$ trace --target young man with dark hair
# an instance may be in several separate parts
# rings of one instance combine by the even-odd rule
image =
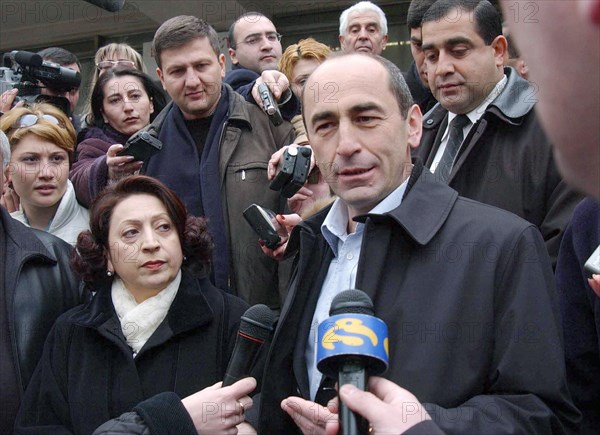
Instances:
[[[551,145],[540,125],[535,114],[535,88],[512,69],[503,67],[507,44],[502,32],[501,15],[492,4],[485,0],[437,0],[425,14],[422,25],[423,49],[429,85],[439,104],[425,116],[423,136],[420,147],[413,153],[422,159],[437,177],[466,197],[508,210],[536,225],[541,231],[554,265],[563,232],[577,203],[582,198],[566,186],[559,175],[552,153]]]
[[[214,29],[201,19],[190,16],[177,16],[163,23],[157,31],[153,41],[153,52],[158,66],[157,71],[163,87],[173,100],[146,129],[163,142],[163,150],[150,158],[144,172],[163,181],[181,197],[192,214],[206,216],[215,241],[212,278],[217,287],[228,289],[251,304],[263,303],[275,309],[280,306],[279,283],[281,269],[277,262],[263,255],[258,244],[258,238],[243,217],[243,210],[254,202],[279,214],[284,211],[285,199],[268,187],[267,164],[272,154],[283,146],[293,142],[294,134],[292,126],[287,121],[275,128],[258,105],[247,102],[228,85],[223,83],[225,58],[219,51],[218,38]]]
[[[237,18],[230,26],[228,38],[229,47],[228,52],[234,68],[225,75],[224,82],[236,89],[257,79],[264,70],[277,70],[277,64],[282,55],[281,36],[277,31],[272,21],[262,14],[255,12],[248,12]]]
[[[55,63],[61,66],[75,71],[81,73],[81,64],[76,55],[65,49],[60,47],[50,47],[36,53],[41,56],[43,60]],[[79,116],[73,115],[78,102],[80,93],[79,87],[72,89],[71,91],[65,92],[58,91],[48,87],[43,87],[40,93],[52,96],[64,97],[69,101],[70,109],[70,115],[75,128],[78,132],[81,127],[81,121]]]
[[[426,113],[438,103],[430,91],[426,72],[424,66],[425,57],[422,48],[422,19],[427,11],[436,0],[414,0],[410,3],[407,15],[407,24],[410,35],[410,41],[411,53],[414,60],[409,69],[404,75],[406,81],[416,104],[418,104],[423,114]]]

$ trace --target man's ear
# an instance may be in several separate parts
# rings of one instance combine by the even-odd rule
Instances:
[[[508,44],[506,39],[503,35],[499,35],[494,39],[490,45],[494,52],[494,56],[497,67],[502,67],[506,62],[508,58],[507,48]]]
[[[407,143],[411,149],[416,149],[419,145],[421,140],[422,132],[422,114],[420,108],[416,103],[409,110],[407,116]]]
[[[234,48],[229,48],[228,51],[229,56],[231,60],[232,64],[238,64],[239,62],[239,60],[237,58],[237,54]]]
[[[225,61],[226,63],[225,55],[221,53],[218,57],[218,61],[221,69],[221,79],[224,79],[226,72]]]
[[[388,35],[385,35],[382,40],[381,44],[382,44],[382,50],[383,52],[386,48],[388,40]]]
[[[164,78],[163,73],[161,69],[162,68],[157,67],[156,72],[156,73],[159,78],[161,82],[161,84],[163,88],[163,90],[167,90],[165,86]]]

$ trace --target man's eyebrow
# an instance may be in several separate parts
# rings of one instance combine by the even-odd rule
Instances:
[[[320,121],[327,119],[329,119],[335,116],[333,111],[323,111],[315,113],[310,120],[312,125]]]
[[[366,111],[372,111],[383,112],[383,111],[381,106],[374,103],[367,102],[367,103],[358,104],[351,107],[348,112],[351,114],[355,115]]]
[[[443,46],[452,47],[461,44],[466,44],[472,46],[474,42],[470,39],[465,37],[460,36],[451,38],[443,42]],[[426,43],[424,42],[422,46],[422,50],[425,51],[430,50],[435,48],[435,44],[430,42]]]
[[[461,44],[473,45],[473,41],[468,38],[464,37],[454,37],[456,38],[451,38],[446,41],[445,44],[447,46],[453,46]]]

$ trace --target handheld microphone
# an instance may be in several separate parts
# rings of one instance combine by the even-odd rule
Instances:
[[[258,304],[248,308],[241,318],[240,325],[234,348],[223,381],[223,387],[231,385],[241,379],[249,376],[254,365],[255,360],[263,343],[268,339],[273,328],[274,319],[274,315],[270,308],[262,304]]]
[[[325,375],[338,380],[339,387],[345,384],[351,384],[366,392],[368,375],[379,375],[387,370],[389,355],[389,347],[387,327],[383,321],[375,317],[372,301],[367,294],[360,290],[351,289],[339,293],[332,301],[329,314],[331,316],[320,323],[318,330],[317,368]],[[368,425],[364,418],[355,414],[340,400],[339,405],[339,417],[342,435],[348,435],[366,434]]]

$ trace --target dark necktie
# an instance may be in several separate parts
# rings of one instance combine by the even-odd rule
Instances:
[[[462,114],[455,117],[450,124],[449,129],[449,136],[447,144],[441,159],[437,167],[435,172],[439,180],[445,183],[447,183],[457,154],[464,139],[463,132],[464,127],[468,125],[470,121],[467,115]]]

